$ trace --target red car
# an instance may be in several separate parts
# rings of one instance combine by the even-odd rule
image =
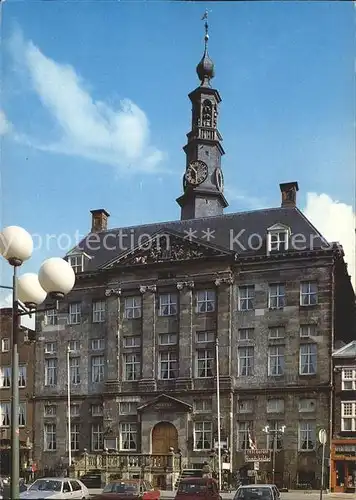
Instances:
[[[161,491],[153,489],[151,485],[147,481],[136,479],[128,480],[124,479],[122,480],[116,480],[111,482],[106,485],[101,494],[95,496],[95,500],[159,500]]]

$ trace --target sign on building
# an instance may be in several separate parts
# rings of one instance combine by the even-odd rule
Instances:
[[[271,452],[270,450],[262,449],[247,449],[249,450],[245,450],[245,461],[248,462],[270,462],[271,460]]]

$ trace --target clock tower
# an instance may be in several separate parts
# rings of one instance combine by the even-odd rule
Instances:
[[[177,202],[181,208],[181,220],[201,218],[222,215],[224,210],[228,205],[223,193],[224,189],[224,184],[221,166],[221,157],[225,154],[221,144],[222,138],[217,127],[218,110],[221,99],[219,92],[211,87],[211,81],[214,76],[214,65],[208,54],[208,44],[209,36],[208,32],[207,11],[203,17],[205,21],[205,48],[203,56],[196,69],[201,84],[188,95],[192,105],[192,117],[191,130],[187,135],[188,142],[183,148],[186,155],[186,169],[183,178],[183,195],[178,198]]]

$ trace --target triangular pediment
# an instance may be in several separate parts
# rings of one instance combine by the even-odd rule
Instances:
[[[212,258],[232,256],[233,253],[211,244],[203,242],[187,231],[187,235],[168,230],[162,229],[151,236],[144,238],[131,249],[123,253],[114,259],[106,263],[103,267],[105,269],[123,265],[143,265],[154,264],[164,262],[173,262],[197,260],[207,258]]]
[[[332,355],[333,357],[338,358],[356,358],[356,341],[353,341],[348,344],[335,351]]]
[[[157,397],[145,403],[137,408],[138,411],[144,411],[150,409],[156,411],[183,411],[188,412],[192,411],[192,406],[185,402],[171,396],[164,394],[162,394]]]
[[[277,223],[272,226],[267,228],[267,231],[270,232],[287,231],[289,232],[290,230],[291,229],[287,226],[281,223]]]

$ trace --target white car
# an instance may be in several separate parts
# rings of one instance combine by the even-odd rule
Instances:
[[[73,499],[85,500],[90,498],[90,494],[87,488],[80,480],[69,478],[44,478],[38,479],[24,492],[19,495],[21,499],[49,499],[58,500]]]

